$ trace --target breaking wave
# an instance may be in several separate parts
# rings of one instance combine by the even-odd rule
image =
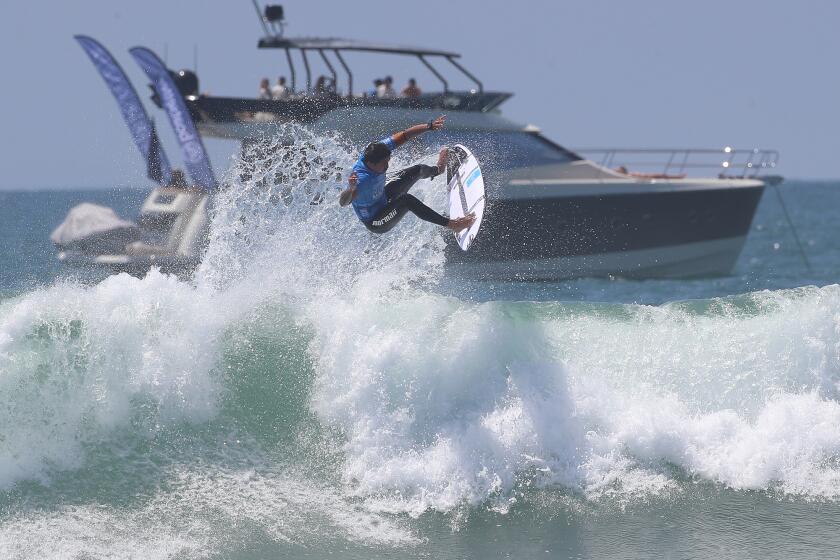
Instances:
[[[0,303],[0,484],[9,499],[20,486],[78,488],[80,479],[94,477],[97,490],[77,496],[74,516],[45,506],[13,514],[3,530],[4,548],[34,526],[76,535],[82,525],[106,527],[114,516],[129,527],[144,527],[161,516],[172,528],[186,511],[211,512],[225,522],[244,519],[281,540],[300,542],[320,523],[361,542],[411,543],[419,537],[390,514],[449,512],[482,505],[506,512],[527,489],[560,491],[581,500],[626,501],[682,491],[687,485],[707,484],[834,500],[840,487],[840,287],[804,288],[658,306],[548,302],[469,301],[441,293],[435,286],[445,275],[442,232],[409,216],[388,236],[374,237],[336,203],[338,187],[355,153],[340,141],[285,126],[273,140],[251,146],[229,172],[226,189],[216,198],[206,259],[190,283],[153,271],[141,280],[120,274],[92,287],[63,282]],[[110,492],[118,504],[129,479],[141,501],[130,513],[96,507],[98,492]],[[442,179],[417,186],[417,192],[434,206],[444,205]],[[192,534],[179,551],[199,549],[215,538],[210,529]]]

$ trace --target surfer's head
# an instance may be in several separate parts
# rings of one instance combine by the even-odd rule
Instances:
[[[373,171],[379,173],[383,173],[387,171],[389,162],[391,155],[391,151],[383,142],[375,142],[368,145],[365,149],[363,155],[363,161],[366,166]]]

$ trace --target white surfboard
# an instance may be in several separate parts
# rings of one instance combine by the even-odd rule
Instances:
[[[453,219],[465,216],[471,213],[475,213],[476,219],[471,227],[456,233],[456,239],[462,250],[467,251],[479,231],[485,207],[485,186],[481,170],[478,161],[468,148],[459,144],[449,148],[449,158],[447,166],[447,177],[449,193],[449,218]]]

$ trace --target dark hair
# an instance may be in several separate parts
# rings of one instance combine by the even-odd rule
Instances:
[[[363,162],[366,164],[377,164],[390,157],[391,151],[383,142],[375,142],[368,145],[363,152]]]
[[[375,79],[374,81],[374,85],[378,86],[382,84],[383,82],[383,80],[379,79]]]

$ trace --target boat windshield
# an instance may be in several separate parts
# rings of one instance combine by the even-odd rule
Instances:
[[[460,143],[468,147],[475,154],[482,166],[488,169],[507,169],[529,167],[538,165],[565,163],[581,159],[577,155],[551,142],[538,134],[522,131],[443,130],[431,135],[422,136],[423,142],[432,147],[440,147]]]

